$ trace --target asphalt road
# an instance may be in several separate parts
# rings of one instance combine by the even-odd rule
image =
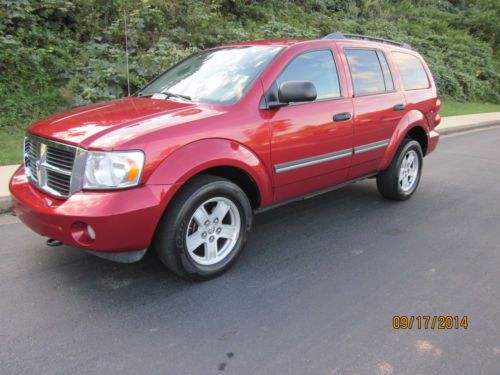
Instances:
[[[423,180],[416,195],[407,203],[386,202],[379,197],[373,180],[363,181],[340,190],[259,214],[245,253],[229,273],[213,281],[195,284],[177,279],[162,268],[153,256],[133,265],[115,264],[67,247],[47,248],[42,239],[18,223],[9,223],[9,218],[0,218],[0,373],[5,374],[216,374],[500,374],[500,127],[444,138],[434,154],[425,159]],[[469,328],[457,330],[393,330],[393,315],[443,315],[469,316]]]

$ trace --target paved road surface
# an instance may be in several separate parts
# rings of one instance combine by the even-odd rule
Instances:
[[[373,179],[328,194],[290,205],[259,215],[246,251],[230,273],[214,281],[198,284],[187,283],[170,276],[152,257],[132,265],[115,264],[66,247],[46,248],[43,240],[18,223],[7,224],[7,218],[0,219],[0,310],[1,374],[71,374],[88,373],[115,374],[403,374],[500,374],[500,127],[444,138],[435,154],[426,159],[424,177],[417,194],[407,203],[394,203],[382,200],[377,193]],[[438,314],[469,315],[469,330],[447,331],[394,331],[391,318],[396,314],[431,315]]]

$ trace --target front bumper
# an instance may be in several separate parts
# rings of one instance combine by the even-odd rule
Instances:
[[[163,213],[172,191],[172,185],[146,185],[124,190],[93,192],[87,191],[78,192],[63,200],[48,195],[31,184],[28,180],[22,166],[13,176],[10,183],[10,189],[13,199],[14,210],[21,221],[38,234],[55,239],[67,245],[94,251],[109,252],[135,251],[145,249],[150,245],[157,225]],[[86,232],[89,224],[95,233],[95,240]]]

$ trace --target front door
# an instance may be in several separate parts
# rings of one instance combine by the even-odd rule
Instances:
[[[278,88],[285,81],[309,81],[314,84],[317,92],[317,98],[314,102],[292,103],[287,106],[271,110],[269,121],[271,137],[271,157],[273,166],[275,189],[275,200],[280,201],[330,186],[345,181],[350,167],[353,143],[353,107],[351,98],[343,97],[339,77],[332,49],[320,49],[300,53],[291,60],[275,81]]]

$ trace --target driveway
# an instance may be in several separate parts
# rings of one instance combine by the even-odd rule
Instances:
[[[289,205],[258,215],[246,251],[228,274],[210,282],[191,283],[180,280],[165,271],[153,255],[132,265],[114,264],[69,247],[47,248],[42,239],[8,216],[0,218],[0,366],[2,374],[89,374],[324,374],[499,374],[500,364],[500,127],[443,138],[434,154],[425,159],[424,174],[419,190],[410,201],[399,203],[385,201],[378,195],[374,180],[367,180],[327,194]],[[394,330],[392,324],[393,315],[467,315],[470,327],[450,330]]]

